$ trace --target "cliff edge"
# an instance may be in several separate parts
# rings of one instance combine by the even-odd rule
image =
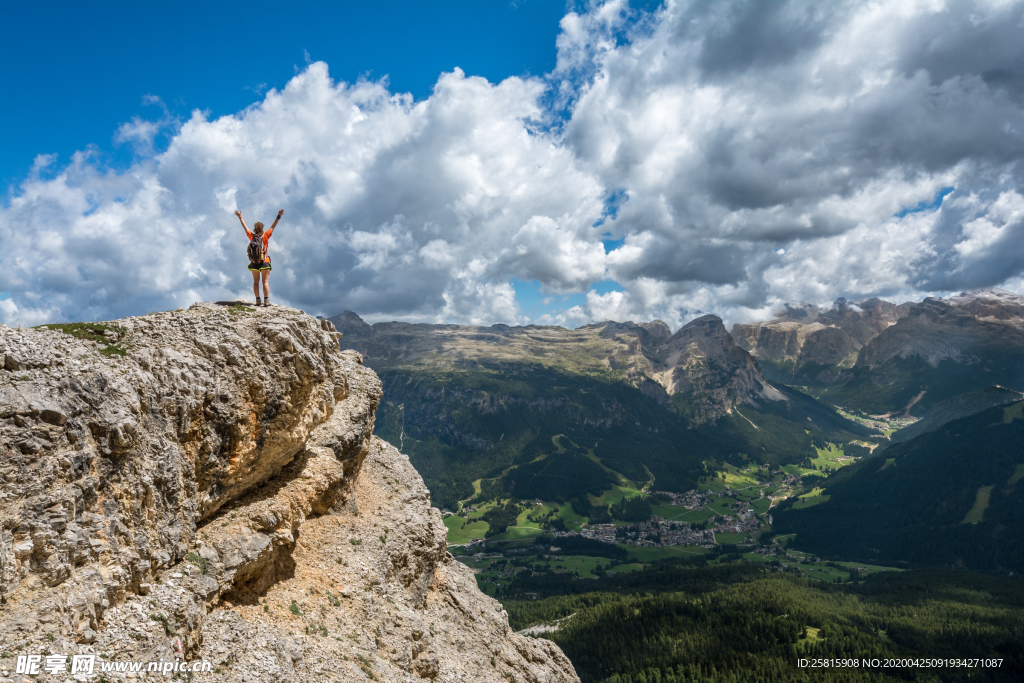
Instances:
[[[397,449],[371,435],[382,385],[356,352],[339,351],[334,325],[288,308],[253,309],[232,301],[109,322],[17,329],[0,326],[0,643],[0,676],[15,675],[18,655],[41,655],[39,680],[87,679],[69,668],[72,655],[96,654],[95,675],[109,662],[206,661],[216,672],[191,674],[195,679],[301,681],[310,680],[579,681],[569,661],[551,642],[513,634],[500,604],[479,592],[472,573],[445,551],[446,530],[419,475]],[[46,656],[67,656],[67,668],[46,672]],[[107,679],[140,676],[107,669]]]

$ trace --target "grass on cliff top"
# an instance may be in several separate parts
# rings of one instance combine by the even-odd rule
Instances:
[[[37,327],[60,331],[77,338],[92,341],[107,345],[99,352],[105,355],[125,357],[125,349],[117,344],[126,334],[126,330],[120,327],[101,323],[92,322],[88,323],[78,322],[79,323],[45,324]],[[108,331],[114,333],[116,339],[112,342],[110,338],[103,333]]]

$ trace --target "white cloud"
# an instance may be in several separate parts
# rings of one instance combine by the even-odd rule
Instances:
[[[1019,286],[1024,268],[1024,46],[1020,41],[1024,4],[1017,2],[668,3],[655,14],[635,13],[624,0],[612,0],[562,19],[556,70],[545,79],[512,77],[496,84],[455,71],[441,75],[427,100],[390,92],[383,82],[335,83],[323,63],[315,63],[238,115],[211,120],[198,110],[185,122],[132,120],[115,133],[116,140],[134,145],[138,161],[125,172],[109,171],[88,148],[62,168],[43,155],[0,211],[0,316],[5,322],[111,317],[249,293],[243,233],[231,213],[239,207],[250,223],[287,212],[272,241],[274,299],[328,315],[348,307],[374,319],[526,322],[510,280],[538,281],[549,295],[585,292],[592,283],[615,278],[625,291],[587,294],[585,303],[537,319],[562,324],[659,317],[675,326],[708,311],[733,320],[762,316],[779,302],[879,295],[898,299],[983,286]],[[625,240],[607,255],[599,239],[606,231]],[[155,154],[151,142],[168,134],[166,151]],[[940,208],[930,206],[941,191],[951,187]]]
[[[144,158],[124,174],[105,172],[84,153],[52,180],[29,177],[0,215],[5,251],[0,291],[10,291],[24,319],[106,317],[188,304],[193,296],[209,299],[249,295],[244,235],[232,212],[239,207],[250,225],[258,219],[268,225],[279,207],[286,213],[270,243],[275,269],[271,282],[275,300],[330,314],[347,307],[373,317],[490,322],[521,319],[509,278],[539,276],[558,290],[585,286],[603,273],[603,250],[591,225],[600,215],[602,188],[555,136],[533,130],[546,114],[539,102],[546,90],[542,81],[510,78],[497,85],[456,72],[442,75],[431,97],[422,102],[388,92],[382,83],[334,83],[323,63],[313,63],[280,91],[269,91],[263,101],[236,115],[209,120],[198,110],[180,128],[165,152]],[[152,131],[136,121],[120,129],[123,140],[147,140]],[[32,303],[36,295],[46,298],[46,307]]]
[[[608,227],[626,236],[625,246],[608,255],[609,275],[628,286],[642,276],[661,283],[663,292],[650,307],[629,303],[630,314],[670,318],[708,310],[734,319],[745,318],[792,298],[823,302],[838,296],[915,296],[960,288],[1004,284],[1024,267],[1024,252],[1009,236],[1023,237],[1020,215],[996,207],[1019,188],[1024,147],[1024,74],[1018,70],[1024,51],[1017,37],[1023,25],[1022,3],[887,2],[883,3],[669,3],[625,45],[606,47],[622,26],[581,17],[570,20],[560,65],[598,64],[577,98],[565,135],[585,167],[598,175],[606,188],[625,188],[629,197]],[[945,187],[956,187],[939,211],[896,213],[931,202]],[[968,214],[956,208],[958,200],[971,194],[980,197]],[[1002,246],[998,260],[991,246]]]

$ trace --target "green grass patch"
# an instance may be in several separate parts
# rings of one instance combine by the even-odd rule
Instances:
[[[657,505],[652,507],[653,514],[670,521],[683,521],[684,517],[694,511],[676,505],[668,504],[666,505]],[[691,519],[685,521],[697,521]]]
[[[813,469],[805,468],[794,465],[785,465],[780,468],[784,473],[800,476],[825,476],[826,473]]]
[[[186,560],[199,568],[202,575],[206,575],[208,570],[208,564],[207,560],[195,552],[191,550],[186,556]]]
[[[528,527],[512,526],[507,529],[505,533],[493,536],[491,540],[496,541],[511,541],[529,538],[536,538],[546,533],[538,527],[534,526]]]
[[[830,500],[831,495],[814,495],[816,496],[802,497],[793,504],[793,509],[802,509],[812,507]]]
[[[1006,424],[1018,419],[1024,419],[1024,401],[1021,401],[1005,408],[1003,412],[1003,423]]]
[[[732,488],[742,488],[750,486],[754,486],[759,483],[755,475],[746,468],[741,469],[727,463],[721,472],[719,472],[720,481]]]
[[[694,510],[688,512],[679,519],[680,522],[697,523],[704,523],[711,519],[714,515],[714,513],[706,509]]]
[[[747,488],[736,489],[732,490],[737,498],[750,502],[759,499],[761,496],[761,491],[760,487],[745,487]]]
[[[613,505],[619,502],[624,498],[628,499],[636,497],[641,495],[641,491],[635,488],[616,485],[610,489],[605,491],[599,496],[589,496],[591,503],[597,506]]]
[[[904,570],[878,565],[868,565],[857,562],[835,562],[848,570],[857,567],[862,576],[870,573],[875,573],[883,571],[902,571]]]
[[[569,504],[564,504],[559,507],[558,517],[563,520],[568,529],[579,532],[588,519],[581,516],[576,513]]]
[[[772,541],[773,544],[783,547],[786,547],[790,541],[792,541],[796,536],[795,532],[794,534],[787,534],[776,536]]]
[[[529,520],[528,517],[536,511],[547,506],[532,506],[523,511],[517,516],[516,523],[516,527],[540,529],[539,523]]]
[[[824,489],[819,487],[815,487],[809,492],[803,494],[798,497],[802,499],[815,497],[819,496],[824,493]]]
[[[80,323],[46,324],[38,327],[59,331],[77,338],[97,342],[106,346],[99,353],[110,356],[125,356],[125,349],[117,344],[128,332],[123,328],[103,323]],[[104,333],[110,333],[115,337],[112,339]]]
[[[975,502],[973,506],[964,517],[961,524],[977,524],[983,520],[985,510],[989,507],[990,496],[993,486],[989,486],[981,487],[977,490]]]
[[[712,498],[706,507],[706,509],[713,511],[715,514],[723,516],[732,516],[736,514],[736,510],[728,506],[733,500],[729,498]]]
[[[811,460],[812,465],[818,470],[827,471],[831,471],[852,464],[853,460],[846,458],[845,454],[841,446],[837,446],[830,442],[827,449],[814,448],[819,456]]]
[[[815,641],[820,640],[819,634],[821,629],[817,628],[808,626],[806,629],[806,635],[801,637],[798,641],[799,645],[810,641]]]
[[[802,564],[798,566],[808,577],[830,583],[834,583],[838,579],[842,582],[849,581],[849,573],[834,568],[821,565],[806,565]]]
[[[587,578],[598,575],[593,571],[597,565],[606,566],[610,561],[605,558],[600,558],[588,556],[565,556],[562,560],[552,559],[549,555],[548,565],[556,571],[575,571],[580,577]]]
[[[1017,464],[1013,473],[1007,482],[1006,486],[1012,486],[1018,481],[1024,477],[1024,464]]]
[[[751,506],[757,514],[763,514],[767,512],[771,505],[771,500],[768,498],[762,498],[751,502]]]
[[[489,527],[487,522],[480,520],[467,520],[461,517],[452,515],[444,519],[445,526],[448,530],[447,541],[450,544],[465,544],[477,539],[483,539]]]
[[[556,517],[561,519],[569,530],[579,532],[587,521],[585,517],[578,515],[569,504],[559,504],[544,502],[541,506],[531,505],[517,516],[516,524],[508,528],[505,533],[495,536],[489,540],[504,542],[535,538],[549,532],[542,528],[539,522],[528,519],[532,516],[537,519],[557,510]],[[467,540],[453,541],[453,537],[465,537],[470,531],[473,535],[470,539],[483,538],[488,526],[484,521],[470,521],[464,530],[458,531],[453,535],[453,526],[461,526],[461,523],[452,522],[449,527],[449,520],[461,519],[457,517],[450,517],[444,520],[449,529],[448,543],[463,543]],[[470,514],[470,520],[476,520],[494,506],[493,501],[479,506],[478,511]]]
[[[477,507],[476,511],[468,513],[470,520],[479,520],[485,514],[496,506],[498,501],[494,501],[492,500],[476,506]]]
[[[557,504],[543,501],[541,505],[531,504],[526,513],[527,516],[533,516],[539,518],[547,515],[555,509],[561,507]]]

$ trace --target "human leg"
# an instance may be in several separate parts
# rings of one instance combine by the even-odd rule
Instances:
[[[256,270],[250,270],[253,277],[253,289],[257,304],[260,304],[260,293],[259,289],[260,277],[260,271]]]
[[[263,287],[264,299],[269,302],[269,281],[270,269],[261,271]]]

